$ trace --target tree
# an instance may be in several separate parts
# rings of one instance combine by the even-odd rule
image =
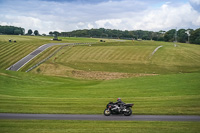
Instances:
[[[170,29],[172,30],[167,31],[164,36],[164,41],[169,42],[175,41],[174,40],[174,38],[176,30],[174,29]]]
[[[196,44],[200,44],[200,28],[198,29],[197,29],[191,32],[190,41],[190,43]]]
[[[179,29],[177,33],[178,38],[178,42],[185,43],[186,43],[188,36],[185,29]]]
[[[18,35],[21,34],[21,30],[20,29],[16,29],[15,31],[14,29],[14,35]]]
[[[25,29],[23,28],[21,28],[21,35],[24,35],[25,33]]]
[[[35,34],[36,36],[40,34],[39,33],[38,30],[35,30],[34,32],[34,36]]]
[[[28,35],[31,35],[33,33],[31,29],[28,30]]]
[[[22,34],[23,35],[25,30],[24,29],[24,28],[12,26],[1,26],[0,24],[0,34],[14,35],[17,35]]]
[[[54,31],[53,34],[58,36],[59,34],[59,32],[58,31]]]
[[[52,37],[53,33],[52,30],[51,32],[50,30],[49,35],[51,35]]]

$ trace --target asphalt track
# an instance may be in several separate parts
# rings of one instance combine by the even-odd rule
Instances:
[[[199,122],[200,120],[200,116],[182,115],[134,115],[134,114],[130,116],[116,115],[107,116],[101,115],[88,115],[70,114],[22,114],[4,113],[0,113],[0,119],[8,119],[33,120],[84,120],[103,121],[194,121]]]

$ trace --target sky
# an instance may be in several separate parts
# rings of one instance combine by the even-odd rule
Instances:
[[[190,28],[195,29],[200,28],[200,0],[0,0],[0,25],[8,25],[20,27],[25,28],[26,34],[29,29],[38,30],[40,34],[47,34],[51,31],[55,31],[64,32],[81,29],[102,28],[110,29],[129,30],[142,30],[155,31],[175,29],[175,28],[179,29],[183,28],[186,29]]]

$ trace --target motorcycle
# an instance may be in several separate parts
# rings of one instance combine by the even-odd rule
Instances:
[[[124,104],[122,108],[121,108],[116,104],[112,102],[109,102],[107,105],[105,110],[104,111],[104,115],[107,116],[111,115],[112,114],[124,114],[126,116],[130,116],[132,114],[132,110],[131,109],[134,104],[130,103],[128,104]]]

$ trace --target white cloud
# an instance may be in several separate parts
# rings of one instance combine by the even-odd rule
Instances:
[[[95,28],[93,27],[95,26],[89,23],[88,25],[87,25],[89,29]]]
[[[98,25],[96,26],[100,28],[103,27],[109,28],[109,26],[116,27],[120,27],[122,20],[120,19],[102,19],[104,20],[99,20],[95,21],[95,24]]]
[[[173,5],[174,1],[170,0],[164,0],[161,3],[159,0],[115,0],[113,1],[105,0],[102,2],[94,3],[96,2],[91,3],[77,4],[77,2],[62,2],[62,3],[54,1],[26,0],[7,0],[0,4],[0,25],[12,25],[17,26],[24,27],[27,32],[28,29],[37,30],[41,33],[47,33],[50,31],[70,31],[78,29],[82,29],[99,28],[101,27],[113,29],[130,30],[136,30],[140,29],[145,30],[151,30],[155,31],[162,30],[168,30],[174,28],[195,28],[200,27],[200,12],[197,11],[196,7],[199,6],[200,0],[191,0],[187,2],[183,2]],[[164,1],[167,3],[162,3]],[[151,4],[154,3],[155,5]]]
[[[144,13],[141,19],[137,20],[140,22],[136,24],[136,28],[142,29],[153,30],[167,29],[174,28],[192,28],[192,26],[200,26],[200,23],[193,23],[196,22],[198,17],[196,16],[200,16],[200,14],[193,10],[191,6],[189,4],[185,4],[178,7],[174,7],[170,5],[166,4],[163,4],[160,9],[154,10],[149,10],[145,12]],[[193,25],[190,24],[192,23]]]

